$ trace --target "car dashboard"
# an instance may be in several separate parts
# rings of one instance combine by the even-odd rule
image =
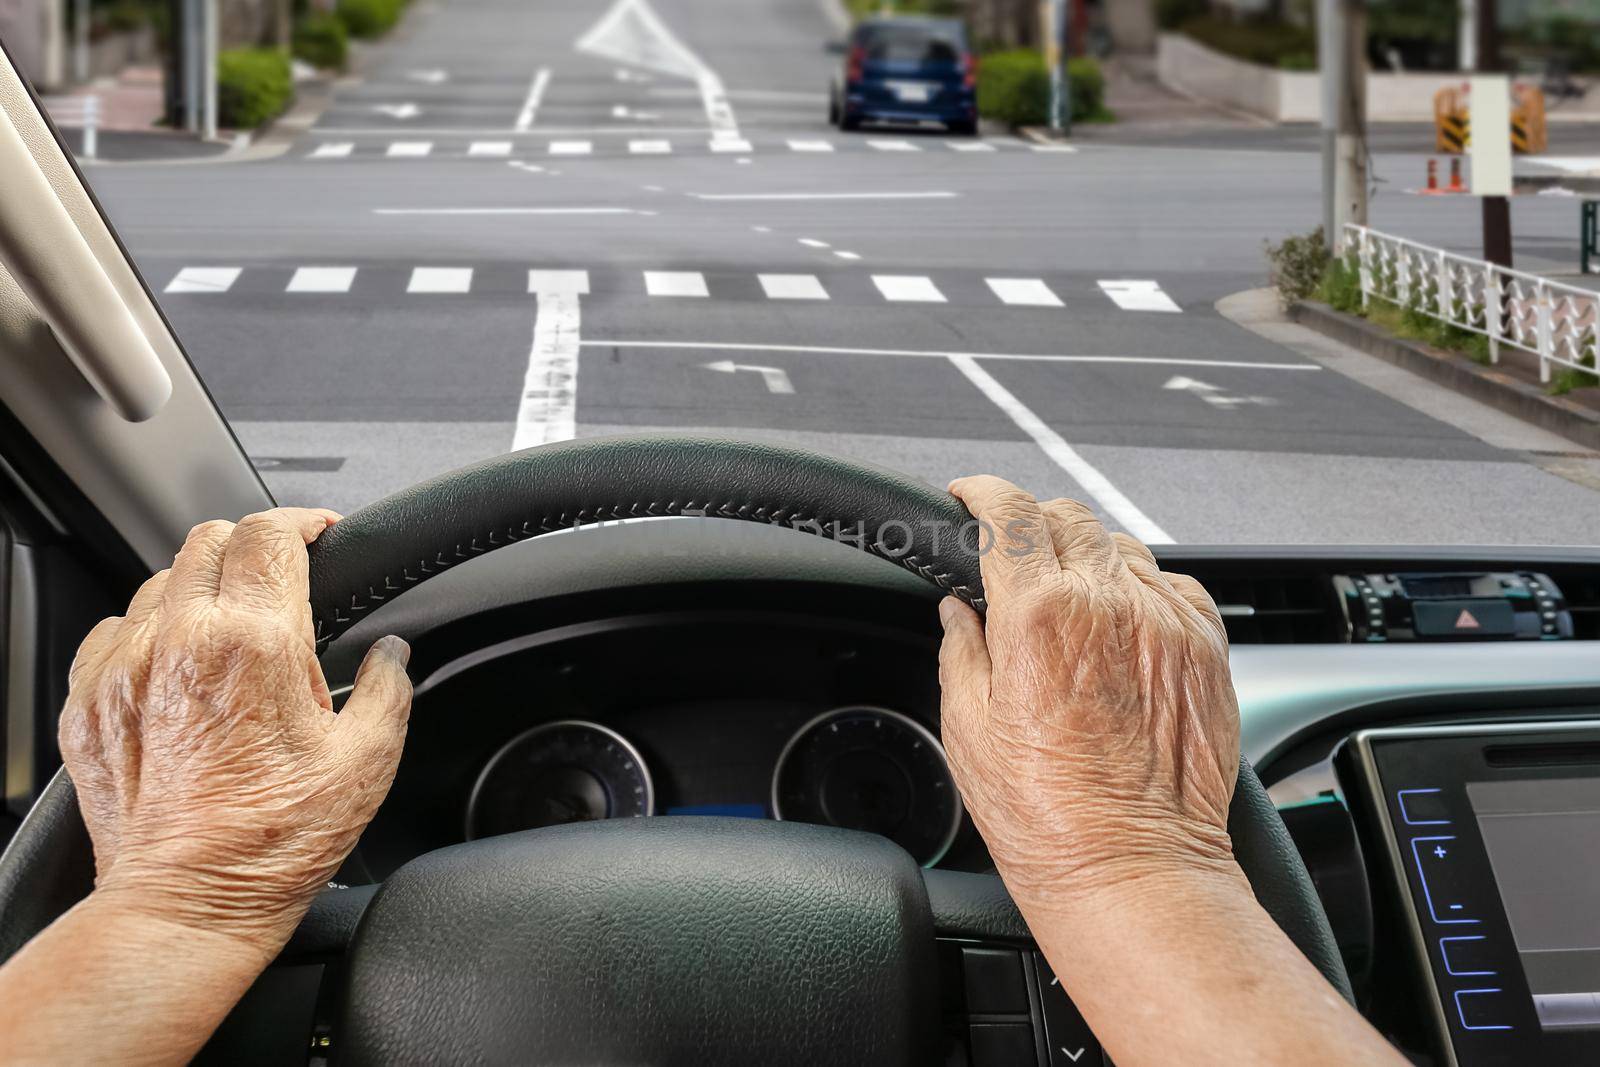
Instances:
[[[405,754],[392,790],[341,880],[380,881],[415,856],[468,839],[586,818],[715,815],[828,823],[883,833],[932,871],[991,872],[994,866],[960,801],[939,743],[937,593],[916,577],[844,545],[750,525],[679,518],[610,525],[534,539],[448,572],[364,620],[324,657],[331,684],[347,681],[373,639],[392,631],[412,641],[416,697]],[[1488,994],[1468,992],[1468,1014],[1452,1009],[1458,991],[1503,988],[1431,969],[1426,924],[1408,904],[1403,872],[1383,857],[1408,843],[1377,815],[1351,750],[1354,737],[1373,730],[1458,728],[1497,731],[1600,721],[1600,567],[1592,552],[1549,550],[1502,555],[1477,551],[1366,549],[1237,549],[1169,546],[1157,551],[1165,568],[1197,576],[1215,596],[1228,627],[1245,751],[1270,791],[1321,896],[1361,1010],[1402,1050],[1445,1063],[1513,1062],[1538,1045],[1503,1040],[1496,1059],[1496,1030],[1466,1030],[1498,1012]],[[974,1067],[987,1062],[971,1016],[946,1018]],[[1049,1006],[1035,977],[1033,1024],[1045,1057]],[[961,953],[1022,951],[1037,976],[1046,965],[1019,946],[961,946]],[[1562,1047],[1593,1051],[1582,1026],[1564,1031]],[[1538,1027],[1518,1008],[1522,1031]],[[1591,1035],[1600,1041],[1600,1000]]]

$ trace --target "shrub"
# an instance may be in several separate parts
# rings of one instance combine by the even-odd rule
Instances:
[[[1269,278],[1278,291],[1281,304],[1286,307],[1297,301],[1309,298],[1317,291],[1329,269],[1330,255],[1321,226],[1307,235],[1287,238],[1278,245],[1266,244],[1265,251],[1270,266]]]
[[[1015,126],[1039,126],[1048,124],[1050,117],[1050,75],[1043,56],[1033,49],[1018,49],[989,53],[983,57],[979,67],[978,86],[978,107],[981,115]],[[1104,107],[1104,77],[1098,64],[1093,58],[1079,57],[1067,61],[1073,121],[1103,121],[1111,117]]]
[[[377,37],[391,29],[397,23],[404,8],[404,0],[338,0],[337,16],[342,21],[350,36],[361,38]]]
[[[341,70],[345,68],[348,51],[348,37],[344,22],[335,15],[324,12],[313,12],[301,20],[294,30],[293,51],[294,56],[318,68]]]
[[[1165,30],[1175,30],[1190,20],[1207,14],[1209,10],[1209,0],[1156,0],[1156,18],[1158,26]]]
[[[1553,374],[1548,392],[1552,395],[1563,395],[1577,388],[1589,388],[1600,386],[1600,377],[1596,373],[1562,367]],[[1596,364],[1596,354],[1592,345],[1586,355],[1579,360],[1580,364],[1593,368]]]
[[[1282,60],[1298,61],[1303,57],[1312,57],[1312,70],[1315,65],[1316,40],[1312,28],[1261,18],[1230,19],[1209,14],[1185,21],[1180,28],[1182,33],[1214,50],[1253,63],[1277,67]]]
[[[246,49],[223,50],[218,57],[218,103],[220,125],[232,128],[254,128],[282,112],[293,98],[293,88],[288,58],[274,48]]]
[[[1359,270],[1352,257],[1330,259],[1315,295],[1335,310],[1351,314],[1360,314],[1362,309]]]

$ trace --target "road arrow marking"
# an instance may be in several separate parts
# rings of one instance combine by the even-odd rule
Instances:
[[[425,70],[413,70],[408,72],[407,76],[410,80],[422,83],[435,85],[440,84],[448,80],[449,76],[447,72],[441,69],[429,69]]]
[[[761,375],[769,393],[776,394],[793,394],[795,390],[786,371],[780,368],[767,366],[739,364],[731,360],[725,360],[702,364],[704,368],[721,373],[735,374],[741,371],[757,373]]]
[[[1221,387],[1202,381],[1184,376],[1174,376],[1164,384],[1163,389],[1192,392],[1213,406],[1228,410],[1232,410],[1240,405],[1249,404],[1269,406],[1277,402],[1271,398],[1262,396],[1235,396],[1225,395]]]
[[[574,45],[576,50],[659,73],[687,78],[696,83],[709,126],[718,133],[737,136],[738,125],[721,78],[667,27],[647,0],[617,0]],[[619,80],[637,80],[618,71]]]
[[[408,102],[399,104],[387,104],[374,106],[372,110],[395,119],[404,120],[414,118],[421,114],[421,110],[415,103]]]

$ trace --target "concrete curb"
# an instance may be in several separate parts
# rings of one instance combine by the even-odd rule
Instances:
[[[1449,388],[1524,421],[1600,451],[1600,414],[1559,396],[1551,396],[1536,387],[1454,353],[1445,352],[1399,338],[1358,317],[1340,312],[1318,302],[1300,301],[1291,305],[1287,312],[1289,320]]]

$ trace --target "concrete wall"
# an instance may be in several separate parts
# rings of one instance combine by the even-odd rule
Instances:
[[[1283,71],[1238,60],[1214,51],[1180,34],[1162,33],[1157,44],[1157,77],[1163,85],[1197,98],[1279,122],[1320,122],[1320,76],[1315,72]],[[1462,85],[1465,76],[1452,72],[1409,73],[1369,72],[1367,78],[1367,105],[1369,122],[1433,121],[1433,96],[1439,88]],[[1550,109],[1547,121],[1600,121],[1600,93],[1589,93],[1589,98]]]
[[[23,75],[40,91],[48,91],[59,87],[65,81],[63,24],[60,0],[0,0],[0,39]]]

